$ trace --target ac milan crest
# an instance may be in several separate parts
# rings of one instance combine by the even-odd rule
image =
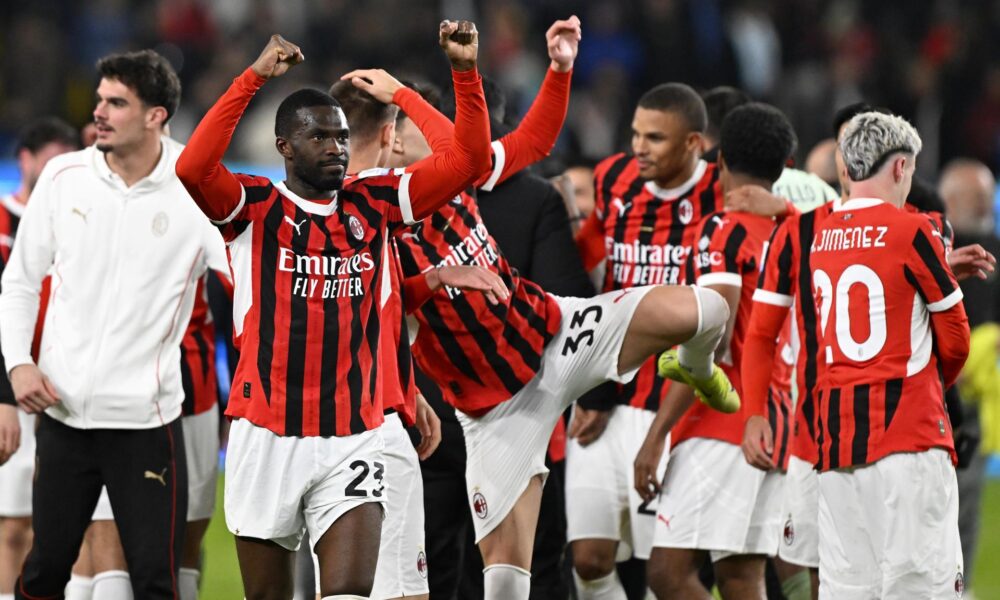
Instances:
[[[956,576],[955,581],[954,587],[956,595],[956,598],[962,598],[964,593],[964,578],[963,573],[959,570]]]
[[[351,215],[348,220],[350,230],[354,237],[358,240],[362,240],[365,234],[364,229],[359,219],[355,216]]]
[[[794,543],[795,533],[794,528],[791,517],[789,517],[784,526],[783,533],[783,538],[786,546],[790,546]]]
[[[419,551],[417,559],[417,567],[418,573],[423,579],[427,579],[427,563],[425,554],[423,551]]]
[[[477,516],[481,519],[485,519],[488,514],[488,505],[484,495],[477,491],[473,496],[473,507]]]
[[[686,199],[681,200],[678,209],[678,216],[681,223],[688,224],[692,221],[693,215],[693,205],[690,200],[685,198]]]

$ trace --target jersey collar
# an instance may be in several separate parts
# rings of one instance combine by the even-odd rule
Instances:
[[[880,199],[874,198],[852,198],[838,205],[834,204],[834,211],[856,210],[861,209],[874,207],[882,204],[886,204],[886,202]]]
[[[699,159],[695,169],[691,177],[679,186],[672,188],[663,188],[659,186],[652,180],[646,182],[645,187],[650,193],[659,198],[665,200],[670,200],[675,199],[681,196],[689,190],[703,177],[708,165],[706,161]]]
[[[290,200],[305,212],[326,217],[335,213],[338,205],[338,200],[336,194],[330,203],[318,203],[304,199],[288,189],[284,181],[274,182],[274,186],[278,189],[281,194]]]

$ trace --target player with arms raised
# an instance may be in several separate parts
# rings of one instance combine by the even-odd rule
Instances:
[[[818,434],[820,598],[855,599],[939,598],[961,596],[962,560],[957,522],[958,497],[952,432],[943,399],[943,388],[954,383],[969,351],[969,330],[960,289],[945,259],[943,243],[927,216],[901,210],[909,192],[921,140],[913,127],[900,117],[868,111],[852,118],[838,140],[851,183],[849,197],[816,227],[811,246],[810,266],[819,326]]]
[[[309,88],[292,93],[280,104],[276,118],[276,147],[286,162],[286,182],[230,173],[220,162],[246,106],[266,80],[281,75],[304,58],[298,47],[275,35],[252,66],[242,73],[199,124],[177,166],[177,173],[204,212],[218,225],[228,243],[235,288],[234,327],[241,352],[227,414],[234,419],[227,462],[226,518],[235,536],[247,598],[284,598],[292,596],[292,556],[307,528],[319,559],[321,594],[326,598],[361,598],[369,596],[378,553],[383,497],[381,380],[377,360],[382,295],[389,279],[387,234],[428,215],[464,188],[489,164],[488,120],[476,63],[478,40],[474,24],[445,21],[438,38],[452,64],[457,110],[454,144],[406,171],[373,170],[345,180],[350,138],[346,120],[335,99]]]

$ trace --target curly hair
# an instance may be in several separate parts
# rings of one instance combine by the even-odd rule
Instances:
[[[722,123],[720,130],[720,152],[728,170],[773,182],[779,178],[786,163],[794,151],[797,144],[797,138],[792,126],[784,114],[775,107],[761,103],[750,103],[738,107],[732,110]]]

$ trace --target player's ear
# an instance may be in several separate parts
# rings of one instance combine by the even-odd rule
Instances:
[[[167,118],[167,112],[165,108],[161,106],[156,106],[147,110],[146,115],[146,126],[152,128],[159,130],[164,126]]]
[[[693,132],[688,133],[686,144],[688,151],[701,152],[705,146],[705,140],[703,135],[699,132]]]
[[[393,149],[395,138],[395,121],[390,121],[390,122],[383,124],[380,129],[380,148],[386,148]]]
[[[905,155],[900,155],[897,159],[893,161],[893,178],[895,182],[901,182],[904,178],[907,165],[907,159]]]
[[[401,156],[405,154],[405,147],[404,142],[398,131],[394,137],[393,144],[391,150],[392,154],[400,155]]]
[[[290,144],[288,140],[282,137],[276,137],[275,142],[275,146],[279,154],[284,158],[290,160],[293,158],[293,152]]]

